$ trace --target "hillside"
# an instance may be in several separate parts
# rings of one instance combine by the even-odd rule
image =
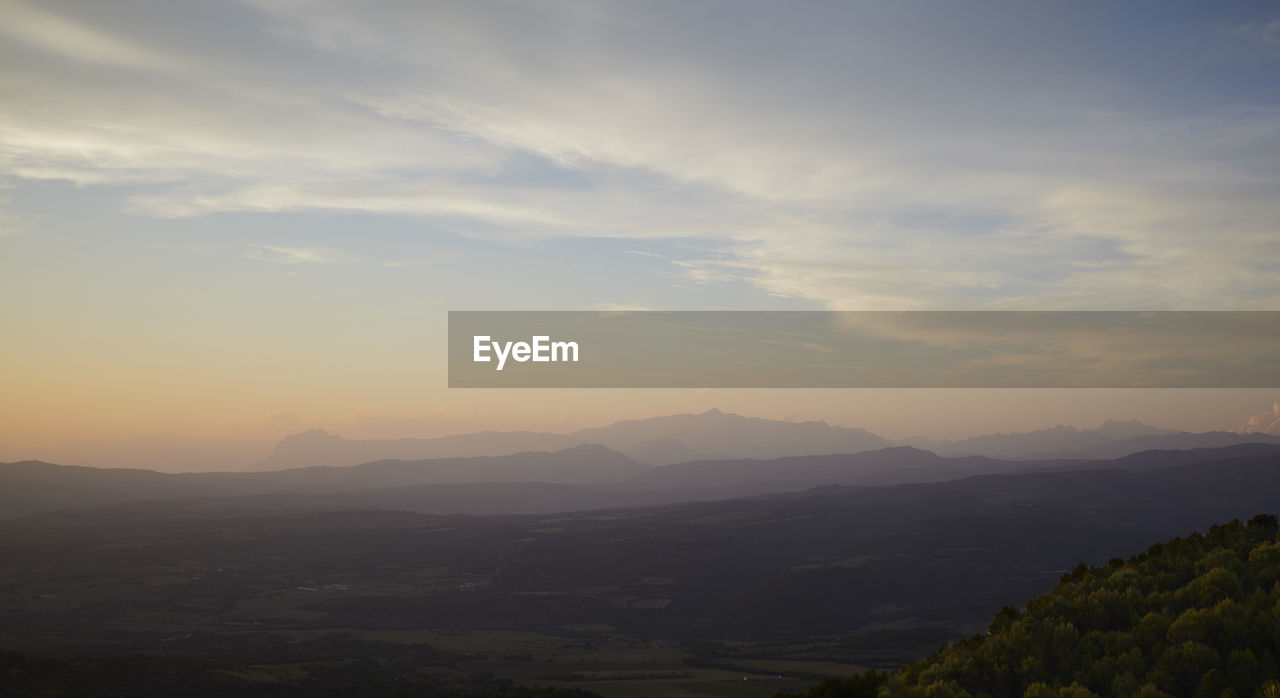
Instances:
[[[743,499],[531,516],[435,516],[402,512],[279,511],[268,508],[216,517],[190,504],[58,513],[0,524],[0,551],[13,561],[12,607],[0,605],[0,619],[10,632],[70,626],[73,607],[93,618],[123,618],[155,602],[148,591],[112,597],[104,606],[54,606],[37,599],[65,583],[57,566],[46,568],[38,561],[75,560],[84,580],[183,579],[191,568],[237,569],[218,590],[165,581],[168,604],[228,594],[262,598],[278,619],[318,613],[325,627],[344,627],[383,618],[395,625],[436,624],[473,628],[500,626],[540,632],[562,624],[605,623],[628,632],[662,637],[847,635],[887,628],[915,628],[959,638],[982,628],[995,609],[1040,595],[1078,561],[1100,562],[1189,530],[1268,509],[1280,492],[1280,459],[1273,455],[1129,471],[1117,469],[986,475],[944,482],[883,487],[834,487]],[[351,585],[352,589],[332,596],[295,598],[285,591],[313,583]],[[231,607],[222,621],[264,621],[257,611]],[[541,497],[534,488],[519,484],[503,497]],[[381,522],[366,531],[351,524],[364,519]],[[476,589],[459,594],[462,581],[476,583]]]
[[[975,475],[1120,469],[1136,472],[1179,465],[1280,455],[1280,445],[1245,444],[1223,448],[1144,452],[1113,460],[1008,461],[975,456],[946,458],[910,447],[895,447],[853,454],[803,456],[768,460],[704,460],[668,466],[647,466],[600,445],[583,445],[556,452],[526,452],[508,456],[374,462],[348,467],[323,466],[251,473],[164,473],[131,469],[98,469],[33,462],[0,464],[0,520],[72,509],[110,509],[119,514],[127,510],[152,518],[163,511],[225,515],[275,511],[341,509],[397,509],[432,514],[532,514],[716,500],[799,491],[822,485],[877,486],[957,480]]]
[[[1053,591],[1033,600],[1023,610],[1007,607],[996,615],[987,632],[945,648],[890,679],[879,694],[890,696],[992,696],[1173,696],[1252,697],[1280,677],[1277,650],[1280,645],[1280,538],[1275,515],[1258,515],[1246,525],[1237,521],[1153,547],[1125,562],[1117,558],[1100,567],[1076,566]]]
[[[1095,565],[1191,530],[1272,508],[1280,491],[1280,456],[1231,451],[1151,453],[1133,460],[1133,469],[1066,470],[983,475],[950,481],[882,487],[822,487],[812,490],[711,502],[523,516],[433,515],[400,511],[223,511],[213,501],[139,504],[133,508],[62,512],[0,523],[0,651],[20,654],[0,659],[2,694],[5,680],[38,684],[52,673],[94,678],[136,654],[155,659],[154,670],[241,667],[233,677],[253,685],[218,685],[216,695],[289,695],[282,684],[309,690],[320,682],[397,680],[408,665],[425,661],[443,686],[473,689],[475,674],[615,697],[725,695],[759,698],[871,667],[894,668],[924,657],[942,643],[980,631],[1004,604],[1024,604],[1047,591],[1081,559]],[[543,497],[529,484],[499,485],[508,499]],[[439,496],[465,499],[468,486],[448,486]],[[94,657],[72,666],[40,663],[56,658]],[[742,676],[775,677],[776,682],[743,683]],[[179,685],[160,683],[173,695],[192,695]],[[1242,590],[1260,582],[1239,572]]]
[[[406,487],[482,483],[499,493],[491,507],[503,510],[505,484],[530,482],[588,484],[622,480],[646,471],[650,468],[600,446],[582,445],[555,452],[527,452],[495,457],[449,458],[413,461],[386,460],[339,468],[323,466],[251,473],[165,473],[133,469],[103,469],[36,462],[0,463],[0,520],[49,511],[147,501],[295,495],[313,497],[312,506],[371,506],[369,496],[358,496],[343,502],[336,493],[379,490],[390,497],[384,504],[404,506],[403,495]],[[428,507],[441,501],[426,495],[423,500]],[[590,498],[590,492],[577,499],[578,505]]]

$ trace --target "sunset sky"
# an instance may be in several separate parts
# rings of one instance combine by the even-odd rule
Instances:
[[[624,418],[719,409],[774,418],[823,419],[892,436],[956,437],[1122,418],[1193,430],[1277,427],[1276,391],[942,391],[450,390],[445,387],[445,323],[447,310],[623,309],[1280,309],[1280,6],[1274,3],[336,2],[297,0],[0,3],[0,460],[30,458],[118,465],[184,457],[191,467],[239,467],[285,434],[317,426],[348,437],[428,436],[490,428],[564,431]]]

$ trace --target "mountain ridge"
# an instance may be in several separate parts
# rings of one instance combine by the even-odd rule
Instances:
[[[1150,451],[1118,459],[1027,461],[995,459],[980,456],[946,457],[904,445],[860,453],[766,459],[702,460],[667,466],[648,466],[600,445],[584,445],[556,452],[529,452],[507,456],[417,460],[383,460],[350,467],[322,466],[252,473],[227,472],[178,474],[132,469],[103,469],[30,462],[0,464],[0,513],[11,519],[39,513],[153,501],[225,499],[227,506],[265,507],[276,501],[281,507],[324,508],[397,508],[428,513],[541,513],[697,501],[709,501],[801,491],[824,485],[865,487],[950,481],[974,476],[1109,469],[1142,473],[1153,468],[1235,458],[1280,457],[1280,444],[1247,444],[1214,449]],[[523,503],[510,495],[521,482],[537,489],[538,497]],[[449,499],[447,486],[466,497]],[[257,497],[257,502],[230,500],[237,497]]]
[[[555,451],[587,443],[597,443],[645,464],[660,466],[703,460],[771,459],[780,457],[855,453],[895,446],[911,446],[946,456],[972,456],[1024,460],[1115,458],[1146,450],[1218,447],[1259,442],[1280,444],[1280,436],[1258,433],[1216,431],[1194,432],[1164,429],[1139,422],[1108,419],[1092,430],[1063,425],[1026,432],[988,434],[954,441],[933,440],[922,437],[889,440],[861,428],[832,425],[823,420],[789,421],[745,416],[714,409],[701,412],[622,420],[600,427],[590,427],[563,434],[528,431],[485,431],[432,438],[348,439],[315,428],[284,437],[270,453],[247,471],[278,470],[316,465],[347,466],[387,459],[416,460],[434,458],[508,455],[528,451]]]

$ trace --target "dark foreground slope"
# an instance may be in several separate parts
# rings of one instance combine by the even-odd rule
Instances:
[[[1008,603],[1021,603],[1048,590],[1061,574],[1081,560],[1096,562],[1220,521],[1268,510],[1280,497],[1280,457],[1263,457],[1181,465],[1138,472],[1114,470],[980,476],[951,482],[872,488],[827,487],[797,494],[631,509],[532,516],[434,516],[400,512],[303,513],[226,519],[151,518],[56,515],[0,525],[0,622],[11,632],[67,627],[102,628],[140,614],[213,627],[414,627],[499,628],[534,630],[590,624],[661,638],[853,635],[887,629],[932,628],[967,634],[981,627],[990,613]]]
[[[988,632],[950,646],[900,672],[881,689],[882,695],[910,698],[918,696],[990,696],[994,698],[1025,696],[1192,696],[1252,698],[1280,677],[1280,540],[1276,517],[1259,515],[1246,525],[1235,522],[1155,546],[1125,562],[1117,558],[1098,568],[1080,564],[1051,592],[1030,602],[1024,610],[1007,607],[995,616]]]
[[[621,690],[626,682],[737,681],[751,669],[765,675],[787,674],[802,687],[824,671],[849,674],[853,665],[899,666],[933,651],[941,642],[979,631],[997,609],[1042,595],[1081,560],[1095,564],[1210,524],[1273,509],[1280,496],[1280,459],[1270,456],[1192,463],[1170,456],[1166,468],[1145,462],[1140,470],[1063,471],[981,476],[956,481],[886,487],[826,487],[801,493],[725,501],[533,516],[442,516],[390,511],[307,512],[226,518],[56,514],[0,524],[0,648],[31,659],[143,656],[174,669],[214,667],[219,678],[287,685],[378,666],[465,683],[476,673],[587,688],[604,696],[658,694]],[[750,696],[795,688],[752,683]],[[85,659],[85,672],[114,667]],[[436,652],[454,656],[434,665]]]
[[[262,643],[248,643],[242,649],[241,663],[228,663],[227,657],[158,657],[139,654],[109,657],[32,656],[0,651],[0,695],[69,698],[217,698],[457,698],[600,698],[597,694],[577,688],[516,686],[512,680],[479,674],[458,681],[431,674],[430,668],[449,668],[450,657],[427,646],[409,649],[395,645],[386,656],[369,657],[369,643],[352,646],[350,639],[337,635],[285,648],[305,669],[289,680],[244,677],[243,667],[264,660],[251,654],[263,648]]]

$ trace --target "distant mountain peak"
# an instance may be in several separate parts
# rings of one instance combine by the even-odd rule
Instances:
[[[1118,438],[1132,438],[1142,436],[1176,433],[1174,431],[1158,428],[1136,420],[1122,420],[1108,419],[1092,431],[1098,434],[1102,434]]]
[[[699,413],[686,413],[620,421],[601,427],[591,427],[564,434],[525,432],[480,432],[427,439],[379,439],[349,440],[315,428],[284,437],[267,457],[254,466],[254,470],[275,470],[318,465],[345,466],[381,460],[416,460],[445,457],[492,456],[524,452],[555,451],[592,443],[641,462],[657,465],[711,458],[775,458],[794,455],[852,453],[887,447],[890,442],[862,429],[829,425],[823,421],[783,421],[740,415],[714,407]],[[602,451],[572,451],[604,457]]]
[[[292,434],[287,435],[282,439],[282,443],[292,441],[346,441],[342,437],[331,434],[320,428],[313,428]]]

